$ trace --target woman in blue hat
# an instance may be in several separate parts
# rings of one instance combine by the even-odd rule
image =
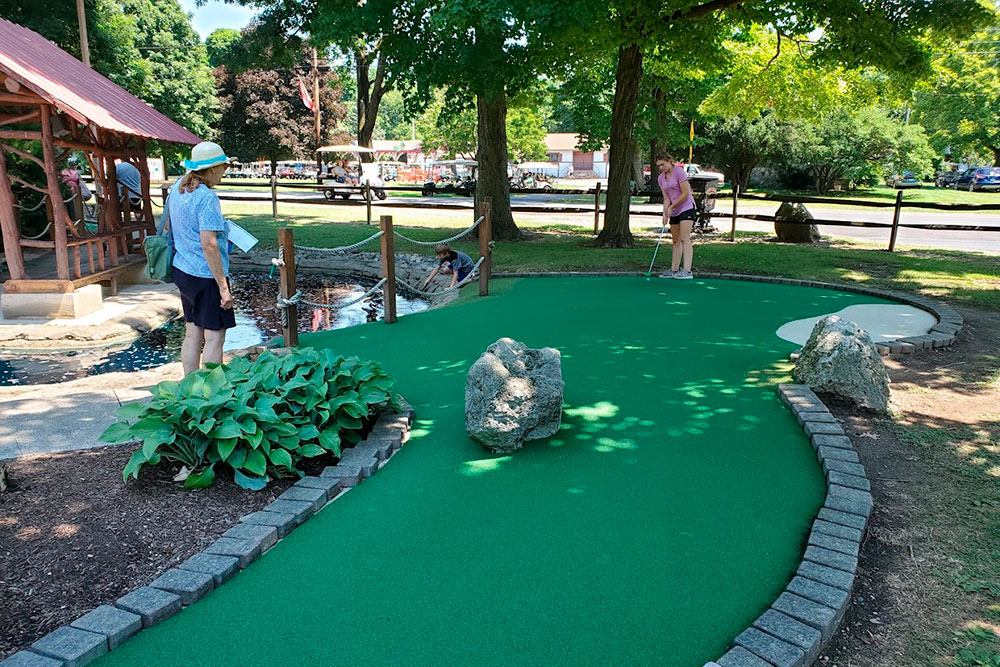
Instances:
[[[167,202],[174,252],[172,266],[173,280],[180,291],[186,327],[181,353],[184,372],[188,374],[198,369],[202,363],[222,363],[226,330],[235,326],[235,316],[228,278],[229,264],[228,222],[222,215],[219,198],[212,190],[221,180],[227,168],[228,159],[219,145],[212,142],[203,142],[193,147],[190,160],[185,160],[186,173],[173,187]]]

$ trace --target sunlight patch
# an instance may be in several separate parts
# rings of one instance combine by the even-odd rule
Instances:
[[[470,476],[477,476],[499,470],[503,464],[511,460],[512,456],[506,456],[495,458],[470,461],[464,462],[463,474]]]

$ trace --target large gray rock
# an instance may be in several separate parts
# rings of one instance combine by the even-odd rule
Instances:
[[[881,357],[867,332],[859,328],[855,323],[843,320],[835,315],[830,315],[818,321],[796,362],[794,373],[796,380],[811,387],[815,391],[833,394],[849,400],[857,405],[881,413],[887,412],[890,398],[889,378]]]
[[[560,428],[564,385],[561,374],[561,354],[554,348],[529,349],[523,344],[509,338],[501,338],[489,347],[470,369],[465,392],[466,427],[470,436],[495,453],[507,453],[520,449],[525,441],[548,437],[555,434]]]
[[[808,210],[801,204],[792,204],[784,201],[779,208],[775,215],[775,233],[779,241],[794,243],[814,243],[821,239],[817,225],[810,223],[814,218]]]

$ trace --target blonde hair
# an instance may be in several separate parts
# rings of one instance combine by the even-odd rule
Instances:
[[[447,243],[438,243],[434,248],[435,254],[447,254],[451,252],[451,246]]]
[[[221,166],[218,164],[196,171],[192,171],[185,174],[181,179],[179,187],[179,192],[184,193],[190,193],[195,191],[200,185],[205,184],[206,177],[211,170]],[[219,163],[224,166],[226,163]]]

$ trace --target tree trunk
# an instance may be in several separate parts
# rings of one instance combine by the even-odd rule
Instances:
[[[277,160],[273,158],[270,160],[271,172],[270,174],[272,178],[276,175],[276,168]]]
[[[992,146],[988,146],[988,149],[993,153],[994,157],[994,167],[1000,167],[1000,147]]]
[[[656,165],[656,156],[662,152],[663,148],[654,137],[650,142],[649,164],[650,168],[650,175],[647,189],[648,198],[647,203],[652,204],[663,204],[663,199],[662,192],[659,187],[658,182],[658,169]]]
[[[507,108],[505,90],[501,89],[498,93],[477,93],[477,146],[478,178],[475,195],[477,210],[484,198],[489,197],[491,202],[493,240],[518,240],[523,236],[514,222],[510,206],[509,182],[507,173],[508,155],[506,127]]]
[[[385,58],[384,54],[378,54],[378,63],[376,67],[375,79],[371,81],[369,68],[371,64],[370,54],[359,48],[355,53],[357,81],[357,98],[356,103],[358,127],[357,132],[358,144],[362,146],[371,147],[381,101],[388,89],[385,83]],[[374,162],[374,156],[369,153],[360,153],[360,162]]]
[[[639,89],[642,73],[643,55],[639,46],[635,44],[619,49],[616,73],[616,85],[612,111],[609,162],[609,178],[604,226],[596,241],[597,246],[605,248],[618,248],[631,247],[635,244],[629,227],[630,197],[629,183],[631,172],[632,144]]]

